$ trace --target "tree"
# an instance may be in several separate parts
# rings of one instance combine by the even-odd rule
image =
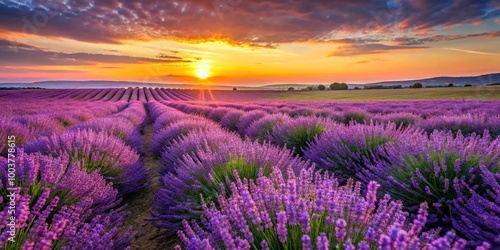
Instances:
[[[469,84],[465,84],[464,87],[471,87],[473,85]]]
[[[327,88],[323,85],[322,84],[318,85],[318,90],[324,90]]]
[[[307,85],[306,90],[312,90],[314,88],[312,86],[308,86]]]
[[[294,91],[295,90],[294,87],[290,87],[289,86],[288,91]]]
[[[345,83],[341,83],[335,82],[331,84],[330,87],[331,90],[346,90],[348,89],[348,85]]]
[[[424,86],[420,83],[418,82],[414,84],[413,83],[412,88],[421,88]]]
[[[234,86],[233,91],[236,91],[238,89],[235,87]]]
[[[449,87],[454,87],[454,84],[453,83],[449,83],[448,86]]]

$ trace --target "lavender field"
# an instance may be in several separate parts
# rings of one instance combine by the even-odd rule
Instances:
[[[500,249],[500,101],[445,100],[357,102],[259,100],[236,102],[232,91],[217,95],[217,101],[201,101],[199,91],[153,88],[57,90],[0,90],[0,137],[3,141],[0,146],[0,248],[5,249]]]

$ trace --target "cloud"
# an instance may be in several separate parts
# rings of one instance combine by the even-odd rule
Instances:
[[[191,60],[187,60],[179,57],[165,58],[149,58],[104,54],[80,53],[64,53],[51,51],[21,43],[0,39],[0,66],[4,65],[91,65],[99,63],[135,64],[146,63],[179,63],[192,62]]]
[[[463,35],[440,35],[425,37],[399,37],[394,39],[394,42],[401,46],[409,46],[422,45],[426,43],[443,41],[447,41],[463,39],[475,37],[496,37],[500,36],[500,31],[495,31],[491,32],[475,33]]]
[[[441,1],[427,0],[357,0],[353,1],[337,0],[299,0],[295,1],[281,0],[240,1],[224,0],[209,1],[203,0],[163,1],[159,0],[141,1],[137,0],[77,1],[48,0],[28,1],[18,1],[8,0],[0,2],[0,31],[36,34],[42,36],[68,38],[83,41],[101,43],[120,43],[124,40],[177,40],[194,43],[208,41],[218,35],[225,39],[229,45],[262,48],[273,48],[282,43],[335,40],[340,39],[338,34],[343,32],[368,34],[375,33],[379,35],[392,37],[395,32],[420,31],[431,29],[435,27],[471,23],[499,17],[498,10],[491,0],[445,0]]]
[[[350,44],[346,45],[338,46],[337,50],[330,52],[326,57],[334,57],[341,56],[339,57],[348,56],[352,56],[372,54],[386,53],[393,50],[421,49],[425,48],[427,47],[420,47],[412,46],[414,47],[402,46],[393,45],[377,44]]]
[[[447,50],[460,52],[472,54],[483,55],[492,55],[499,56],[500,54],[500,53],[494,53],[478,51],[473,50],[469,50],[454,48],[444,48],[444,50]]]
[[[155,57],[162,59],[171,59],[178,60],[182,59],[181,57],[168,55],[164,53],[161,53],[159,54]]]

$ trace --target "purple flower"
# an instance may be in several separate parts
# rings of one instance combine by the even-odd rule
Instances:
[[[312,117],[300,117],[289,120],[289,122],[284,122],[278,123],[273,127],[271,133],[270,131],[269,139],[271,143],[282,146],[285,146],[290,149],[294,149],[298,154],[302,154],[302,151],[306,149],[307,143],[318,137],[328,128],[329,128],[335,125],[324,118]]]
[[[26,153],[38,152],[39,154],[55,157],[60,157],[69,156],[71,161],[90,172],[100,169],[100,174],[109,178],[113,178],[114,185],[122,194],[139,191],[146,187],[149,183],[148,174],[146,170],[139,160],[139,156],[136,152],[126,145],[118,138],[111,136],[104,132],[95,132],[90,130],[67,131],[59,135],[53,135],[50,137],[41,137],[34,140],[24,146]]]

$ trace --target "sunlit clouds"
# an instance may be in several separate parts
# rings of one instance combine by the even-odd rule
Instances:
[[[498,71],[500,47],[499,6],[495,1],[444,1],[418,0],[362,1],[348,2],[339,0],[317,1],[234,1],[222,8],[214,6],[212,1],[191,0],[181,1],[88,1],[84,3],[52,1],[0,1],[0,82],[27,82],[49,80],[96,80],[141,81],[165,83],[196,83],[205,81],[211,84],[244,85],[251,86],[278,83],[325,83],[336,81],[355,83],[428,77],[443,75],[451,76],[476,75]]]

